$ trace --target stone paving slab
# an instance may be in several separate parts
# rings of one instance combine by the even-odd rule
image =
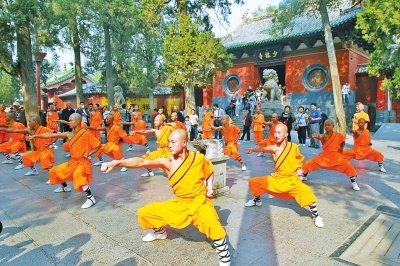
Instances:
[[[85,194],[74,191],[67,193],[54,193],[55,186],[46,186],[47,172],[42,170],[38,176],[28,177],[23,175],[30,169],[14,170],[16,162],[12,165],[0,165],[0,219],[5,226],[0,237],[0,265],[218,265],[217,256],[208,239],[192,226],[180,230],[167,227],[168,240],[145,244],[140,239],[148,232],[141,229],[137,222],[137,208],[154,201],[163,201],[173,196],[165,174],[155,168],[156,175],[151,178],[139,176],[146,170],[130,169],[126,172],[115,171],[107,175],[100,172],[100,167],[93,167],[94,180],[90,187],[97,201],[96,205],[86,210],[79,209],[85,200]],[[357,180],[362,190],[357,192],[352,190],[348,178],[340,173],[322,170],[310,174],[307,183],[314,191],[318,199],[318,209],[325,222],[325,227],[321,229],[314,226],[308,209],[299,207],[295,201],[284,201],[268,195],[262,195],[263,207],[246,208],[242,205],[251,198],[248,187],[248,178],[267,175],[275,170],[271,156],[242,155],[248,169],[241,172],[239,164],[231,159],[227,161],[227,184],[230,188],[230,194],[213,200],[221,221],[227,232],[233,265],[366,265],[359,262],[353,262],[332,255],[363,229],[366,222],[376,218],[377,208],[381,205],[396,209],[400,208],[400,187],[398,166],[400,162],[398,141],[377,139],[373,138],[373,147],[382,151],[385,156],[384,164],[389,173],[380,173],[375,162],[351,160],[358,173]],[[390,252],[383,263],[378,261],[382,248],[371,254],[377,265],[398,265]],[[305,147],[299,147],[306,160],[318,154],[321,150]],[[145,153],[145,147],[136,147],[134,152],[124,151],[125,157],[139,156]],[[59,149],[55,151],[57,164],[67,161],[64,151]],[[395,240],[397,224],[386,232]],[[254,146],[253,142],[241,142],[241,149]],[[348,134],[346,147],[353,147],[352,136]],[[151,140],[149,148],[154,149],[157,145]],[[292,132],[292,139],[297,142],[296,132]],[[394,247],[398,244],[393,239]]]

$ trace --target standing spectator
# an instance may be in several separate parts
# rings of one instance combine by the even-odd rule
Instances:
[[[154,122],[155,117],[159,116],[158,115],[158,109],[156,108],[154,108],[153,116],[152,117]]]
[[[247,133],[247,139],[244,141],[250,141],[250,129],[252,122],[252,118],[250,112],[250,110],[246,110],[246,115],[243,121],[243,133],[240,139],[242,141]]]
[[[219,108],[218,104],[213,104],[213,110],[214,108],[213,117],[213,126],[216,127],[220,127],[222,126],[221,117],[225,115],[226,115],[224,110],[220,108]],[[219,130],[215,130],[214,133],[214,138],[217,139],[222,139],[222,132]]]
[[[69,118],[71,114],[75,113],[75,111],[71,106],[71,102],[67,101],[69,102],[66,102],[66,108],[62,110],[61,119],[67,121],[69,121]],[[63,132],[72,132],[72,130],[69,125],[70,124],[62,124]],[[67,138],[63,138],[63,139],[64,144],[67,140]]]
[[[88,109],[84,107],[84,102],[80,102],[80,105],[76,112],[76,113],[80,114],[82,118],[82,122],[87,124],[89,126],[90,117],[90,113]]]
[[[311,109],[309,119],[311,137],[310,141],[310,145],[309,147],[315,148],[319,148],[319,142],[318,138],[313,138],[312,135],[314,134],[318,134],[319,136],[319,126],[321,121],[321,117],[320,113],[317,109],[317,107],[316,103],[312,103],[310,106]]]
[[[256,105],[257,104],[253,101],[254,100],[250,98],[249,107],[251,115],[252,117],[254,114],[254,109]]]
[[[297,131],[298,133],[299,146],[305,146],[306,142],[306,135],[307,127],[308,115],[304,113],[304,108],[305,107],[301,106],[298,108],[298,112],[295,114],[296,122],[295,122],[298,127]]]
[[[283,87],[281,87],[281,95],[280,93],[281,102],[282,106],[285,106],[286,104],[286,85],[283,85]],[[289,134],[290,136],[290,133]]]
[[[102,114],[104,125],[105,126],[107,126],[106,121],[107,116],[110,115],[110,111],[109,111],[107,106],[105,106],[101,109],[103,110]]]
[[[265,118],[263,114],[261,114],[261,108],[259,107],[257,107],[255,111],[256,113],[252,119],[252,125],[254,134],[253,137],[255,143],[258,144],[263,139],[264,127]]]
[[[190,120],[189,116],[186,116],[185,118],[184,125],[186,126],[186,130],[188,137],[189,141],[191,138],[192,122],[191,124]]]
[[[310,138],[311,137],[310,126],[308,118],[310,114],[309,112],[309,108],[307,108],[305,109],[305,113],[307,116],[307,121],[306,119],[307,123],[307,127],[306,132],[307,138]]]
[[[241,99],[238,95],[236,98],[235,107],[235,115],[238,116],[239,116],[240,113]]]
[[[121,108],[120,112],[122,119],[121,121],[124,122],[130,122],[131,120],[131,116],[130,111],[126,108],[126,104],[122,104],[122,110]],[[130,125],[124,124],[123,125],[123,129],[129,136],[129,133]]]
[[[232,109],[233,111],[231,104],[230,103],[226,106],[225,110],[226,116],[227,114],[230,118],[232,115]]]
[[[10,113],[14,113],[15,121],[21,123],[25,126],[27,126],[25,114],[25,112],[23,108],[22,109],[18,101],[15,101],[13,104],[13,108],[12,112],[10,109]]]
[[[235,107],[236,99],[234,96],[230,102],[231,107],[232,105],[232,116],[236,116],[236,108]]]
[[[288,133],[287,138],[288,141],[291,142],[291,134],[290,134],[292,127],[293,122],[295,121],[295,117],[294,116],[290,111],[291,110],[290,106],[287,105],[282,113],[279,118],[279,121],[286,125],[288,129],[287,132]]]
[[[191,133],[190,140],[196,139],[197,137],[198,132],[198,128],[199,118],[194,109],[193,110],[192,108],[191,113],[189,116],[189,120],[191,123]]]
[[[351,93],[350,89],[350,85],[346,82],[342,87],[342,94],[343,100],[343,104],[349,104],[350,102],[350,101],[349,97]]]
[[[242,97],[242,110],[245,110],[246,109],[247,99],[246,94],[243,94]]]
[[[325,121],[329,118],[328,117],[325,113],[322,112],[321,108],[317,108],[318,112],[319,111],[321,115],[320,130],[320,134],[323,134],[324,132],[324,125]]]

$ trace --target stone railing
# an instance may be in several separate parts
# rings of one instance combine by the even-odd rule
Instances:
[[[216,139],[203,139],[201,140],[194,140],[192,143],[194,148],[196,148],[199,152],[204,154],[214,165],[214,178],[213,185],[214,197],[225,195],[230,193],[229,187],[226,184],[226,161],[230,158],[224,155],[223,150],[225,145],[224,140]]]

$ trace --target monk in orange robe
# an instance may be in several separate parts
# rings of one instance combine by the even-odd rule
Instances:
[[[121,113],[119,111],[117,106],[115,104],[113,107],[113,112],[112,110],[111,114],[113,117],[114,125],[120,125],[120,122],[122,119]]]
[[[165,124],[167,119],[166,115],[164,113],[164,109],[163,108],[159,108],[158,111],[158,115],[162,117],[163,119],[163,123]]]
[[[20,163],[15,168],[16,170],[24,168],[24,167],[20,153],[26,152],[25,133],[21,133],[17,131],[12,133],[11,131],[6,134],[7,141],[0,144],[0,152],[4,153],[6,160],[1,163],[6,164],[11,164],[13,163],[10,156],[10,153],[14,153],[16,158]],[[7,124],[1,124],[1,126],[8,126],[9,129],[13,129],[17,130],[22,129],[26,129],[26,127],[21,123],[15,121],[14,113],[7,113],[5,119]],[[0,128],[0,132],[1,131],[5,132],[5,128]]]
[[[167,158],[171,156],[168,146],[168,138],[170,134],[174,129],[170,126],[163,124],[163,116],[157,115],[154,120],[155,129],[132,131],[131,130],[130,135],[143,134],[155,134],[157,141],[159,147],[154,151],[142,156],[142,158],[148,159]],[[150,168],[147,168],[148,172],[141,175],[143,177],[154,176],[154,174]]]
[[[166,123],[166,125],[168,125],[174,128],[175,129],[182,129],[186,131],[187,129],[184,123],[183,123],[179,121],[178,120],[178,116],[176,112],[173,112],[171,115],[171,121],[170,123]]]
[[[96,105],[94,105],[93,108],[94,111],[91,113],[90,120],[90,125],[93,127],[101,127],[102,125],[102,116],[98,109],[100,108]],[[95,131],[91,132],[98,140],[102,140],[101,139],[100,131],[93,130]]]
[[[261,151],[271,153],[275,163],[275,170],[277,171],[269,176],[254,177],[249,179],[249,189],[255,197],[244,205],[247,207],[257,206],[261,208],[262,204],[260,197],[262,194],[266,193],[285,200],[291,200],[295,199],[298,204],[302,207],[309,206],[314,222],[317,227],[324,227],[323,218],[318,215],[316,203],[317,199],[311,188],[306,185],[300,180],[299,175],[303,174],[302,165],[304,157],[299,151],[298,145],[287,141],[286,139],[288,134],[286,125],[280,124],[275,128],[273,133],[277,143],[271,146],[263,147],[259,146],[255,148],[249,148],[244,150],[248,154]]]
[[[54,121],[57,120],[59,120],[59,116],[57,110],[56,112],[55,107],[52,103],[51,105],[49,105],[50,110],[46,115],[46,119],[47,127],[53,130],[54,133],[60,132],[59,131],[58,123]]]
[[[355,180],[357,175],[356,171],[352,164],[343,156],[343,148],[345,144],[345,138],[342,134],[333,131],[334,126],[333,121],[328,119],[324,124],[325,133],[320,135],[321,134],[312,134],[312,137],[317,139],[321,141],[323,145],[322,147],[323,151],[313,158],[307,161],[303,165],[303,171],[304,173],[301,177],[302,180],[307,180],[306,177],[308,173],[316,170],[321,168],[324,169],[342,172],[347,175],[350,179],[353,189],[357,191],[361,190]]]
[[[148,158],[132,158],[124,160],[118,160],[103,164],[101,170],[108,174],[114,167],[143,168],[160,168],[164,170],[169,179],[169,183],[176,197],[165,202],[157,202],[146,205],[142,207],[138,210],[138,223],[145,229],[153,229],[153,231],[144,237],[143,241],[148,242],[167,238],[167,233],[163,227],[169,225],[174,228],[184,228],[191,224],[195,226],[201,232],[213,240],[213,245],[217,252],[220,261],[220,265],[230,265],[230,256],[229,251],[225,237],[226,233],[219,220],[218,215],[209,197],[212,197],[212,186],[213,172],[214,168],[211,162],[201,154],[190,151],[187,148],[188,140],[186,132],[180,128],[172,132],[169,136],[169,146],[171,150],[171,156],[167,158],[150,159]]]
[[[95,130],[106,131],[107,144],[102,144],[100,149],[96,153],[96,155],[100,160],[92,165],[99,166],[104,162],[102,158],[102,154],[103,152],[108,156],[113,159],[119,160],[124,158],[122,151],[123,142],[130,144],[132,143],[126,132],[119,126],[114,124],[113,117],[111,114],[106,117],[106,127],[99,127],[95,128],[93,127],[89,127],[92,131]],[[127,171],[127,168],[121,168],[121,172]]]
[[[267,138],[259,142],[258,145],[264,147],[271,146],[276,144],[276,140],[274,136],[275,128],[277,125],[282,124],[279,120],[278,116],[276,113],[272,114],[272,121],[270,122],[265,122],[261,124],[268,126],[270,130],[269,135]],[[258,157],[265,157],[265,156],[264,152],[260,152],[257,156]]]
[[[122,122],[123,125],[132,125],[132,131],[136,131],[147,130],[148,126],[146,122],[140,118],[139,117],[140,114],[136,112],[132,112],[132,118],[133,116],[135,122],[131,121],[132,122]],[[129,144],[129,149],[128,147],[127,151],[134,151],[133,144],[135,144],[145,146],[147,150],[146,153],[150,153],[150,150],[148,145],[148,141],[145,134],[136,134],[132,136],[129,136],[129,138],[132,143],[132,144]]]
[[[210,111],[210,106],[208,105],[206,105],[205,110],[206,110],[203,115],[202,124],[202,133],[203,131],[202,138],[205,139],[209,139],[213,138],[213,133],[211,128],[212,126],[213,114],[214,113]]]
[[[133,110],[131,114],[131,122],[139,122],[137,121],[142,120],[142,114],[139,110],[139,106],[135,104],[133,107]],[[133,113],[136,113],[137,114],[136,118],[133,117]],[[132,128],[134,127],[132,124]]]
[[[42,170],[48,170],[53,166],[54,160],[54,154],[50,146],[56,139],[34,139],[33,143],[36,149],[36,150],[22,155],[22,161],[23,165],[31,168],[31,170],[24,175],[28,176],[37,175],[39,174],[34,164],[40,162]],[[40,125],[40,119],[36,116],[31,116],[28,122],[29,128],[19,129],[10,128],[5,130],[8,132],[15,133],[27,134],[32,135],[48,133],[50,132],[53,133],[53,130],[49,128]]]
[[[369,116],[364,110],[364,106],[361,102],[357,102],[356,105],[357,112],[354,114],[353,119],[353,125],[352,129],[354,130],[358,130],[359,129],[358,124],[358,120],[360,119],[364,119],[366,123],[365,123],[364,127],[367,128],[367,123],[371,122],[370,121]]]
[[[371,138],[369,130],[365,128],[366,120],[362,118],[358,120],[358,130],[349,130],[352,132],[354,139],[354,148],[348,149],[343,151],[343,156],[349,160],[353,159],[360,160],[368,160],[378,162],[379,170],[382,172],[386,172],[385,168],[383,167],[383,163],[384,157],[381,152],[371,148]]]
[[[239,152],[238,151],[240,147],[238,143],[237,142],[240,136],[240,130],[237,126],[233,124],[231,118],[227,115],[223,115],[225,116],[221,116],[221,120],[222,126],[218,127],[216,127],[212,126],[211,129],[221,131],[226,142],[227,142],[225,147],[224,148],[224,154],[228,156],[232,156],[233,159],[238,161],[241,165],[242,167],[242,171],[246,171],[246,167]]]
[[[252,125],[254,134],[254,142],[256,142],[257,144],[263,139],[264,125],[265,127],[264,122],[265,122],[264,115],[261,114],[261,110],[260,107],[256,107],[255,111],[256,113],[253,117]]]
[[[0,104],[0,123],[0,128],[6,128],[3,126],[1,126],[2,124],[7,125],[8,125],[6,118],[7,112],[5,112],[5,106],[4,104]],[[6,133],[4,131],[0,131],[0,144],[8,140],[8,138],[6,138]]]
[[[67,192],[71,192],[71,188],[67,185],[66,181],[73,182],[74,188],[79,191],[83,191],[86,193],[87,199],[81,208],[85,209],[91,207],[96,203],[95,199],[91,193],[89,185],[93,178],[92,173],[91,162],[88,157],[97,152],[101,147],[101,142],[91,134],[81,127],[82,117],[77,113],[72,113],[69,118],[69,125],[73,132],[65,132],[56,134],[52,133],[48,133],[30,136],[29,139],[40,138],[65,138],[69,140],[65,145],[71,155],[70,161],[53,167],[49,172],[49,176],[50,184],[59,184],[63,185],[55,190],[56,193]]]

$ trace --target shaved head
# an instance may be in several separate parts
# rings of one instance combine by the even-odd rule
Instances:
[[[40,120],[38,116],[31,116],[30,119],[31,121],[40,122]]]
[[[170,134],[169,138],[177,138],[182,141],[188,141],[188,135],[186,131],[182,129],[177,129],[173,131]]]
[[[278,114],[277,113],[273,113],[271,117],[275,117],[278,118]]]
[[[70,118],[76,120],[80,122],[82,121],[82,116],[81,115],[77,113],[74,113],[70,115]]]
[[[327,119],[324,123],[324,124],[327,123],[332,123],[330,124],[334,125],[334,123],[331,119]]]
[[[366,120],[364,118],[360,118],[359,120],[358,118],[358,122],[364,122],[365,124]]]
[[[110,120],[114,120],[114,117],[111,115],[107,115],[107,117],[106,118]]]
[[[6,114],[6,119],[15,119],[14,113],[12,112],[10,112]]]
[[[286,125],[284,124],[279,124],[274,128],[277,130],[279,130],[285,133],[289,132],[288,131],[288,129]]]

